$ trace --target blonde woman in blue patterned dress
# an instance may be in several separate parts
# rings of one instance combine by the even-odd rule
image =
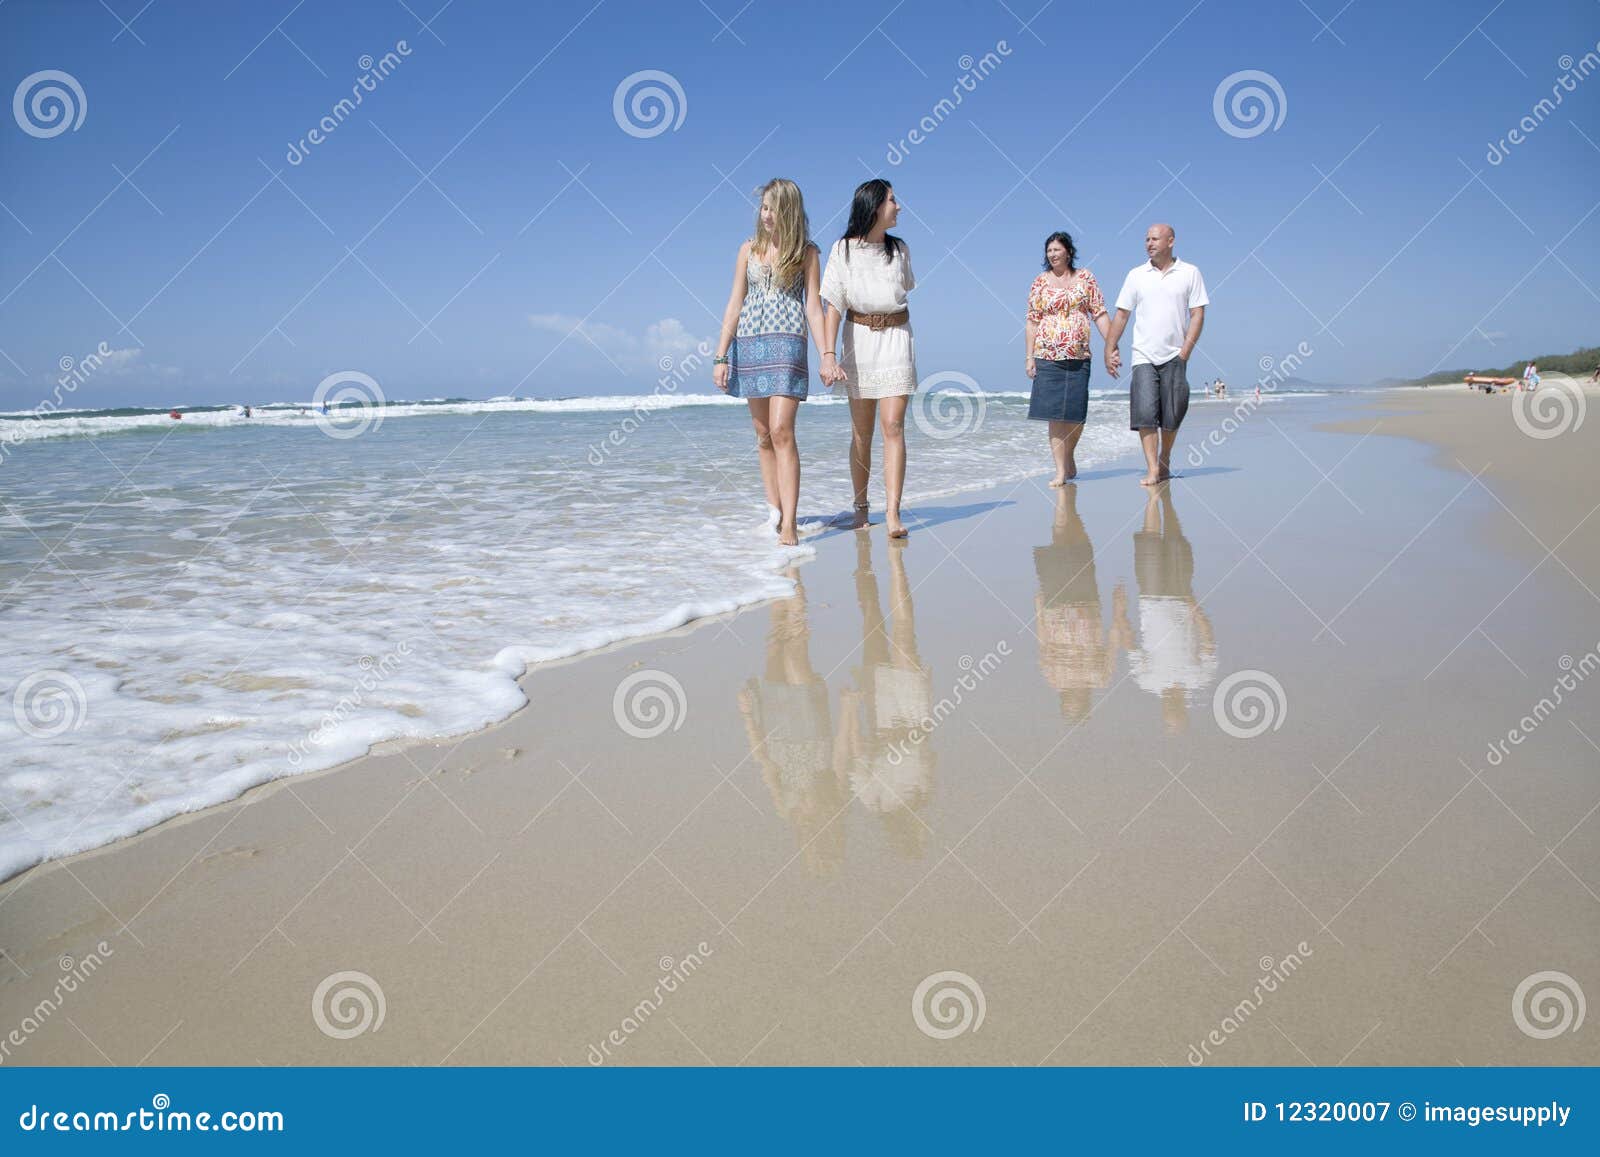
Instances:
[[[800,461],[793,428],[799,402],[808,395],[807,332],[821,340],[823,317],[819,291],[820,271],[819,251],[809,238],[809,225],[799,188],[791,181],[776,177],[762,188],[755,235],[740,246],[713,370],[715,386],[732,396],[746,398],[755,430],[760,469],[769,507],[775,511],[779,543],[796,546]],[[824,360],[823,382],[832,381],[832,365]]]

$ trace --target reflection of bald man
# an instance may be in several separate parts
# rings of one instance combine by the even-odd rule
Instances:
[[[1039,664],[1046,681],[1059,693],[1062,717],[1077,722],[1087,717],[1092,707],[1092,691],[1110,686],[1117,653],[1128,648],[1132,631],[1127,616],[1125,590],[1120,583],[1114,591],[1111,630],[1105,630],[1095,568],[1094,550],[1076,506],[1076,487],[1070,484],[1058,491],[1050,545],[1034,548],[1038,593],[1036,599],[1036,632],[1039,642]]]
[[[1163,698],[1163,717],[1170,732],[1182,731],[1187,725],[1187,693],[1202,691],[1214,680],[1218,664],[1211,621],[1199,606],[1193,590],[1194,563],[1192,547],[1182,530],[1168,485],[1149,495],[1143,528],[1134,534],[1134,566],[1139,589],[1140,648],[1130,654],[1129,668],[1140,687]]]

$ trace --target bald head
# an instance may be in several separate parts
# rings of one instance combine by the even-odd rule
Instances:
[[[1151,225],[1147,231],[1145,242],[1146,252],[1152,263],[1163,269],[1172,259],[1172,252],[1176,233],[1168,223],[1156,223]]]

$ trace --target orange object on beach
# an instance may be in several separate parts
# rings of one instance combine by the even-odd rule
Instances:
[[[1518,379],[1511,377],[1493,377],[1482,375],[1468,374],[1464,380],[1466,385],[1484,385],[1509,386],[1517,384]]]

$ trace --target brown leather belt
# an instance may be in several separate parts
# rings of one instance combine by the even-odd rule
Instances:
[[[853,323],[866,325],[874,331],[907,324],[909,319],[909,309],[903,308],[897,312],[889,313],[862,313],[852,309],[847,310],[847,320]]]

